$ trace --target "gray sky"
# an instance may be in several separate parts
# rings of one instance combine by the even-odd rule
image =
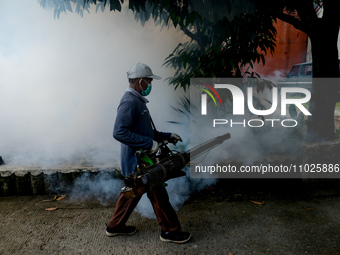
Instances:
[[[82,17],[74,13],[61,14],[60,19],[54,19],[52,10],[44,10],[37,1],[23,0],[19,1],[0,1],[0,81],[1,101],[0,154],[8,163],[24,165],[47,165],[57,163],[52,160],[71,160],[74,156],[95,158],[98,164],[109,164],[118,159],[119,145],[112,137],[112,129],[119,100],[127,86],[126,72],[131,65],[137,62],[149,64],[155,74],[162,76],[163,80],[153,82],[153,90],[149,97],[149,108],[157,126],[164,131],[173,131],[179,127],[167,125],[166,120],[174,120],[174,112],[169,105],[176,105],[180,91],[175,92],[164,79],[172,75],[174,71],[163,67],[164,60],[185,37],[174,29],[160,31],[160,27],[155,27],[152,20],[143,27],[134,20],[132,13],[127,14],[124,9],[122,13],[106,11],[96,13],[95,8]]]

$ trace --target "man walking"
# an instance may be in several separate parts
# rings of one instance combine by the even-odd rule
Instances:
[[[181,137],[174,133],[169,133],[159,132],[153,128],[150,115],[146,105],[148,101],[145,97],[150,94],[152,88],[151,83],[153,79],[161,79],[161,77],[153,74],[149,66],[142,63],[138,63],[130,67],[127,73],[127,77],[129,80],[129,86],[122,98],[118,107],[116,121],[115,120],[113,135],[115,139],[121,142],[121,162],[122,174],[126,176],[137,170],[137,158],[135,154],[137,150],[142,149],[151,154],[158,151],[158,142],[165,140],[174,143],[178,141],[182,141]],[[157,188],[147,191],[147,195],[152,205],[161,229],[160,240],[166,242],[183,243],[187,242],[191,238],[191,234],[186,232],[182,232],[180,224],[175,211],[169,201],[168,193],[164,187],[160,185]],[[106,236],[127,235],[133,234],[138,230],[133,226],[127,226],[125,225],[129,217],[140,200],[141,196],[128,199],[121,193],[117,202],[112,219],[107,223]]]

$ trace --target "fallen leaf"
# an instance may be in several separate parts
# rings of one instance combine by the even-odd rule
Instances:
[[[229,251],[228,250],[228,255],[235,255]]]
[[[58,196],[56,194],[52,200],[44,200],[41,202],[51,202],[56,200]]]
[[[262,205],[264,204],[264,202],[250,201],[251,202],[255,204]]]
[[[67,195],[62,196],[55,199],[58,201],[59,201],[65,198]]]
[[[57,207],[53,208],[47,208],[44,210],[48,211],[52,211],[57,210]]]
[[[315,208],[308,207],[304,207],[304,209],[309,210],[315,210]]]

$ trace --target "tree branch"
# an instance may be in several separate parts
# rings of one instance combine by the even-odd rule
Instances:
[[[306,31],[305,33],[311,36],[314,31],[315,33],[315,29],[319,21],[319,20],[317,16],[316,11],[314,7],[313,2],[312,0],[301,0],[296,2],[296,9],[303,25],[305,27]]]
[[[183,25],[182,27],[181,24],[179,24],[180,28],[184,33],[186,35],[197,42],[199,46],[200,50],[202,53],[202,55],[205,51],[205,48],[204,43],[201,37],[197,34],[195,34],[188,30],[188,28]],[[167,11],[169,16],[170,16],[171,11],[171,7],[175,5],[172,2],[171,1],[169,6],[162,6],[162,8],[163,8]],[[199,31],[199,29],[197,26],[197,30]]]
[[[203,42],[200,36],[191,32],[186,28],[188,27],[181,27],[180,29],[188,36],[192,39],[196,41],[198,44],[201,52],[204,53],[205,51],[204,43]]]
[[[298,19],[288,14],[286,14],[282,12],[283,13],[279,13],[276,15],[279,19],[292,25],[297,29],[298,29],[308,34],[308,30],[301,20]]]

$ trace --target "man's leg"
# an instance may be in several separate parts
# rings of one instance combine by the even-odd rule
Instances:
[[[141,197],[130,198],[130,199],[125,198],[125,197],[123,193],[121,193],[116,204],[113,216],[111,220],[107,223],[107,230],[106,234],[109,236],[112,236],[120,234],[132,234],[136,232],[136,228],[134,227],[127,227],[125,224],[138,203],[141,198]]]
[[[176,213],[169,201],[169,197],[167,192],[165,188],[160,186],[147,193],[148,197],[152,204],[153,208],[158,220],[158,222],[164,232],[168,232],[179,231],[181,227]]]
[[[169,201],[169,197],[167,192],[165,188],[160,186],[151,191],[150,190],[147,194],[150,200],[158,220],[158,222],[162,229],[160,239],[165,242],[184,243],[190,240],[192,234],[185,232],[181,232],[181,227],[176,213]]]

